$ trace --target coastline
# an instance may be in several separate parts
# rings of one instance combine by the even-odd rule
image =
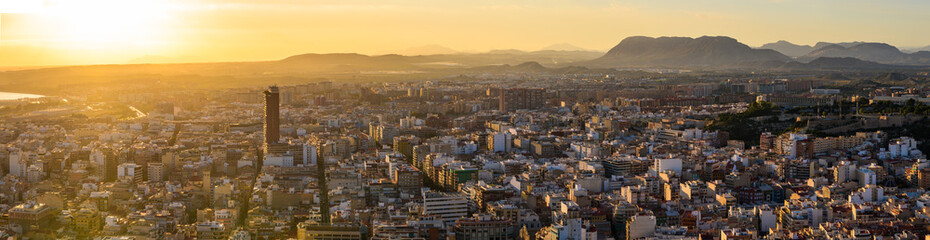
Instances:
[[[35,94],[20,93],[6,92],[0,92],[0,101],[5,101],[20,100],[27,99],[42,98],[47,96]]]

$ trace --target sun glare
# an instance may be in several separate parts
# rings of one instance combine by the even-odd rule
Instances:
[[[82,0],[80,1],[58,1],[48,4],[43,13],[55,25],[59,26],[58,39],[86,48],[95,48],[121,46],[138,46],[153,45],[164,39],[165,30],[164,22],[168,20],[170,7],[165,1],[147,0]]]

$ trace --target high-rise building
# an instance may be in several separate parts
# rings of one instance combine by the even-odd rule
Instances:
[[[265,99],[265,122],[264,126],[265,142],[267,144],[277,143],[280,138],[280,100],[279,91],[277,86],[271,86],[268,90],[264,91]]]
[[[489,136],[488,140],[488,147],[489,151],[494,152],[510,152],[512,147],[513,139],[514,136],[506,132],[499,132],[493,134]]]
[[[377,142],[382,145],[389,145],[393,144],[393,139],[399,135],[399,131],[395,125],[382,124],[378,126],[377,138],[376,136]]]
[[[160,162],[150,162],[147,167],[149,168],[147,169],[148,175],[148,180],[154,182],[159,182],[164,180],[164,164]]]
[[[419,139],[417,137],[410,135],[395,137],[393,142],[393,149],[397,152],[403,154],[406,161],[411,162],[413,158],[413,147],[419,143]]]
[[[512,111],[520,109],[533,109],[542,108],[546,104],[545,93],[545,89],[537,88],[511,88],[509,89],[500,89],[499,100],[499,110],[503,112]]]
[[[134,163],[124,163],[117,166],[117,178],[122,179],[128,179],[135,183],[140,183],[144,181],[143,168],[142,166]]]
[[[782,140],[780,144],[782,153],[793,159],[796,158],[813,158],[814,148],[813,143],[807,134],[796,134],[792,133],[786,138]]]
[[[111,182],[117,180],[117,174],[118,176],[117,167],[119,164],[118,155],[115,151],[111,149],[102,148],[93,150],[89,157],[89,159],[97,165],[97,175],[105,182]]]
[[[767,132],[765,132],[760,135],[760,148],[763,150],[768,150],[773,149],[775,144],[776,136],[771,133]]]
[[[28,162],[26,158],[27,154],[18,149],[17,149],[10,153],[9,158],[9,174],[21,177],[25,177],[26,168]]]
[[[393,163],[389,163],[389,171],[390,177],[397,186],[399,190],[405,192],[414,194],[418,191],[423,187],[423,178],[419,169],[403,163],[400,164],[391,162]]]

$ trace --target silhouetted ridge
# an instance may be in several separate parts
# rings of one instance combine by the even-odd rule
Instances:
[[[821,47],[797,59],[800,61],[809,61],[822,57],[845,58],[853,58],[886,64],[907,65],[930,65],[930,52],[920,52],[909,54],[903,52],[896,47],[883,43],[860,43],[850,46],[846,46],[838,44],[819,44]]]
[[[741,64],[748,62],[766,62],[773,61],[788,62],[790,58],[776,51],[767,49],[753,49],[730,37],[712,37],[706,36],[698,38],[676,37],[665,37],[655,38],[638,36],[626,38],[600,58],[591,61],[591,65],[611,67],[646,66],[681,67],[718,67],[730,65]]]
[[[769,49],[777,51],[785,55],[792,57],[798,57],[802,56],[811,52],[814,48],[808,45],[797,45],[790,42],[783,40],[773,43],[769,43],[764,45],[759,48],[762,49]]]

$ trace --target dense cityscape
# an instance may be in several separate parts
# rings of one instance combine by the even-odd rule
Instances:
[[[427,0],[0,0],[0,239],[35,240],[758,240],[930,240],[930,30],[930,0],[677,0]]]
[[[930,163],[925,159],[928,88],[889,87],[858,89],[856,95],[826,86],[833,83],[808,77],[712,77],[697,83],[675,83],[665,78],[631,78],[606,74],[484,74],[435,80],[379,82],[324,82],[215,90],[98,90],[4,101],[0,135],[3,178],[0,184],[0,230],[4,236],[31,239],[534,239],[547,240],[656,239],[921,239],[930,230]]]

